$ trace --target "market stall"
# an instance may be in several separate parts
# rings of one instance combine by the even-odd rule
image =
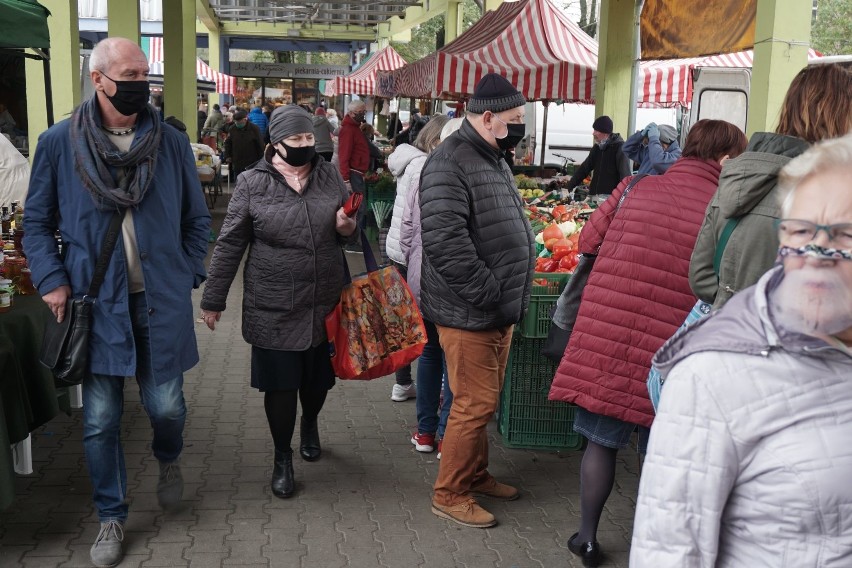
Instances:
[[[490,72],[500,73],[516,86],[528,100],[579,102],[593,102],[595,75],[597,64],[597,43],[564,15],[563,11],[548,0],[522,0],[502,3],[497,10],[488,12],[457,39],[425,58],[394,71],[378,72],[378,95],[385,97],[403,96],[446,99],[470,96],[480,78]],[[518,38],[524,38],[524,46],[518,46]]]
[[[214,70],[201,59],[196,59],[196,74],[199,81],[212,82],[214,86],[214,92],[221,94],[234,95],[236,91],[236,77]],[[165,59],[165,55],[163,45],[163,38],[159,37],[153,37],[151,38],[143,38],[143,50],[147,52],[150,72],[153,75],[163,76],[163,63]]]
[[[693,58],[665,60],[654,60],[644,61],[640,64],[641,76],[638,102],[643,105],[668,107],[675,106],[690,107],[693,95],[693,69],[705,67],[753,68],[753,50]],[[809,48],[808,61],[813,61],[821,57],[818,51]]]
[[[376,77],[378,72],[399,69],[407,63],[390,45],[373,54],[350,74],[336,77],[326,82],[324,94],[329,97],[345,94],[354,94],[368,96],[376,95]]]

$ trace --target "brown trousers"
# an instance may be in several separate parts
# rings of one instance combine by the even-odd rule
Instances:
[[[481,331],[469,331],[437,325],[440,341],[445,354],[449,384],[454,396],[442,444],[442,455],[437,479],[434,486],[434,502],[443,506],[452,506],[468,499],[471,489],[486,483],[491,479],[488,469],[488,454],[487,425],[498,406],[510,349],[513,326]]]

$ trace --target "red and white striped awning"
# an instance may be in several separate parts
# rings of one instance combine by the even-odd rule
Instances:
[[[564,15],[550,0],[522,0],[518,2],[505,2],[496,10],[488,13],[454,41],[428,57],[392,72],[379,72],[378,95],[387,97],[399,95],[428,98],[449,98],[469,96],[482,76],[490,72],[499,73],[508,79],[530,100],[561,100],[575,102],[589,102],[593,101],[597,55],[597,43]]]
[[[196,73],[198,79],[212,82],[216,85],[215,89],[217,93],[233,95],[236,90],[236,77],[231,76],[214,70],[201,59],[196,59]],[[153,74],[163,75],[162,66],[165,56],[163,45],[163,38],[159,37],[153,37],[149,39],[149,48],[148,57],[150,73]]]
[[[690,106],[693,94],[692,70],[701,67],[751,68],[753,64],[753,50],[693,58],[667,60],[645,61],[640,64],[641,78],[639,101],[644,106]],[[820,58],[822,54],[810,48],[808,55],[809,61]]]
[[[380,71],[390,71],[403,67],[407,63],[392,46],[388,46],[373,54],[349,75],[340,76],[326,82],[324,94],[329,97],[341,94],[353,94],[369,96],[376,95],[376,74]]]

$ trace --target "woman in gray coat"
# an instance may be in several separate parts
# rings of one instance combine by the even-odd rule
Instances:
[[[344,283],[342,243],[356,230],[356,222],[342,211],[349,194],[336,167],[317,156],[311,115],[298,106],[288,105],[274,110],[269,127],[271,143],[262,160],[239,176],[213,256],[201,304],[203,319],[212,331],[226,307],[227,292],[248,247],[244,271],[243,338],[252,345],[251,385],[264,393],[265,408],[275,448],[272,488],[273,494],[284,499],[293,495],[294,485],[291,442],[299,399],[302,407],[300,455],[307,461],[319,460],[321,453],[317,420],[328,390],[335,384],[323,320],[338,302]]]

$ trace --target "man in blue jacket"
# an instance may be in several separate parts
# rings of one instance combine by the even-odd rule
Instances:
[[[83,442],[101,528],[90,553],[94,566],[114,566],[122,560],[123,526],[127,517],[126,478],[120,431],[126,377],[135,377],[153,429],[152,451],[159,462],[158,502],[165,509],[180,502],[184,485],[178,464],[186,415],[182,373],[198,363],[191,293],[204,279],[210,217],[200,188],[191,147],[183,134],[158,120],[155,108],[149,105],[148,60],[136,44],[124,38],[109,38],[99,43],[92,52],[90,66],[95,95],[80,105],[69,119],[60,122],[40,136],[26,202],[24,248],[31,265],[33,281],[58,322],[64,319],[67,299],[86,295],[110,221],[117,210],[122,216],[122,239],[118,239],[96,301],[92,305],[92,326],[90,334],[90,373],[83,381]],[[58,229],[66,246],[60,257],[54,235]]]
[[[261,136],[261,140],[267,140],[268,134],[268,119],[260,106],[254,106],[248,114],[248,121],[257,126],[260,131]]]
[[[635,133],[625,141],[622,150],[627,157],[639,164],[637,174],[660,175],[666,172],[671,165],[681,157],[681,150],[677,141],[677,132],[675,128],[669,125],[657,125],[651,122],[642,130]]]

